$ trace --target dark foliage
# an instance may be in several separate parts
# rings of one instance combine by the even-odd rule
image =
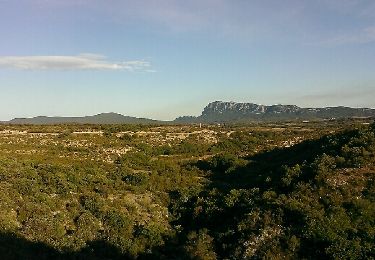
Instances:
[[[375,207],[374,171],[375,167],[375,136],[371,130],[353,130],[334,135],[325,136],[315,141],[307,141],[289,148],[272,150],[249,157],[246,166],[233,155],[223,155],[213,158],[207,163],[202,162],[197,165],[207,171],[211,171],[210,184],[198,195],[185,202],[181,202],[179,224],[185,228],[185,234],[196,230],[206,230],[213,239],[214,251],[223,258],[260,258],[277,257],[319,259],[369,259],[374,257]]]

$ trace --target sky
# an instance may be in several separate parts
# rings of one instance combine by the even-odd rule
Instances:
[[[92,115],[104,112],[117,112],[125,115],[165,120],[170,120],[183,115],[198,115],[208,103],[216,100],[255,103],[268,105],[277,104],[293,104],[303,107],[317,107],[342,105],[356,107],[375,107],[375,1],[371,0],[135,0],[0,0],[0,120],[8,120],[15,117],[50,116],[73,116]]]

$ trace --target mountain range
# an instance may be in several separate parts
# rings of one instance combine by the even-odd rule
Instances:
[[[367,108],[355,108],[340,106],[335,107],[313,108],[302,108],[295,105],[272,105],[268,106],[251,103],[241,103],[216,101],[207,105],[200,116],[196,117],[180,117],[175,120],[175,122],[183,122],[187,123],[192,122],[203,122],[207,123],[220,122],[240,122],[263,121],[275,121],[298,120],[308,120],[331,119],[362,117],[375,117],[375,109]]]
[[[241,123],[250,122],[273,121],[308,120],[338,119],[342,118],[365,117],[375,117],[375,109],[367,108],[355,108],[340,106],[335,107],[313,108],[302,108],[295,105],[272,105],[268,106],[251,103],[243,103],[216,101],[208,104],[203,110],[201,116],[185,116],[179,117],[172,121],[160,121],[151,119],[126,116],[115,113],[104,113],[92,116],[76,117],[52,117],[40,116],[32,118],[16,118],[9,121],[1,122],[8,124],[35,124],[39,125],[48,124],[67,124],[71,123],[82,124],[157,124],[172,123],[179,124],[202,123]]]

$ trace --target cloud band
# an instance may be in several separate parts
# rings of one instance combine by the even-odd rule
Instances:
[[[0,57],[0,68],[7,68],[23,70],[112,70],[135,71],[148,71],[151,66],[150,62],[142,60],[138,60],[118,62],[109,61],[105,56],[94,54],[80,54],[75,56],[6,56]]]

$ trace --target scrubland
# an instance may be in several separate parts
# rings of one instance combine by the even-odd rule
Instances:
[[[313,122],[235,125],[152,125],[61,125],[43,126],[21,125],[0,125],[0,254],[3,259],[191,259],[256,259],[260,258],[315,259],[370,259],[374,257],[375,207],[374,179],[375,169],[375,125],[369,120],[342,120]]]

